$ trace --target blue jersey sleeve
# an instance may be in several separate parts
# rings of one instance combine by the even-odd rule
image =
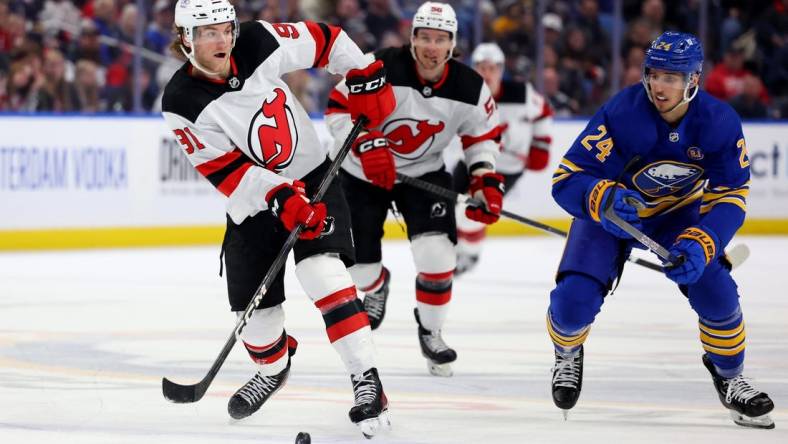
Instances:
[[[589,209],[588,198],[589,191],[601,180],[612,176],[610,172],[609,160],[613,154],[614,141],[609,129],[605,108],[603,106],[592,118],[576,139],[561,161],[552,178],[552,196],[560,206],[574,217],[599,221],[597,205]]]
[[[721,252],[741,226],[745,218],[746,204],[750,183],[750,165],[740,120],[733,110],[729,108],[728,112],[718,113],[718,120],[712,128],[718,139],[715,143],[719,148],[709,155],[706,164],[707,183],[704,189],[701,207],[701,224],[713,230],[720,240],[716,250]]]

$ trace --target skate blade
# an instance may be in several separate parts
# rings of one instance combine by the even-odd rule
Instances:
[[[390,430],[391,426],[390,419],[387,410],[385,410],[377,417],[364,420],[356,424],[360,429],[365,438],[370,439],[377,435],[379,432]]]
[[[765,429],[771,429],[775,428],[775,424],[768,414],[756,417],[750,417],[739,413],[733,410],[729,410],[732,420],[738,425],[745,427]]]
[[[567,421],[569,417],[569,409],[562,409],[561,408],[564,421]]]
[[[449,377],[453,376],[453,371],[451,367],[450,363],[441,364],[428,360],[427,365],[429,371],[431,375],[441,377]]]

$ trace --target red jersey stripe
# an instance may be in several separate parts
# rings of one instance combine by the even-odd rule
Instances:
[[[500,142],[500,135],[502,130],[499,125],[488,132],[484,134],[477,136],[461,136],[461,140],[463,149],[467,149],[473,145],[480,142],[487,140],[491,140],[496,142]]]
[[[243,154],[237,147],[235,150],[228,152],[221,156],[197,166],[196,169],[204,176],[208,176],[220,170],[239,158]]]
[[[247,170],[254,165],[250,162],[245,162],[237,169],[228,175],[219,185],[217,189],[224,194],[229,197],[234,191],[237,187],[244,175]]]

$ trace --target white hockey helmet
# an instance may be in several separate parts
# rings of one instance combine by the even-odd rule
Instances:
[[[238,36],[239,28],[234,7],[228,0],[178,0],[175,9],[174,22],[176,27],[182,28],[184,39],[187,43],[192,44],[194,36],[194,29],[199,26],[229,22],[232,22],[234,27],[233,47]]]
[[[449,32],[452,39],[452,46],[449,52],[451,54],[456,46],[458,25],[455,11],[452,6],[446,3],[432,2],[424,2],[417,10],[412,21],[411,38],[412,40],[415,36],[417,29],[422,28],[434,29]]]
[[[499,46],[495,43],[481,43],[472,51],[471,60],[472,64],[477,64],[484,61],[490,62],[496,64],[503,65],[505,62],[505,55]]]

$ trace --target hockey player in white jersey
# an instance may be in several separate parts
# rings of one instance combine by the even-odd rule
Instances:
[[[456,230],[454,203],[395,182],[397,171],[448,188],[452,187],[451,175],[445,170],[442,153],[454,136],[460,136],[471,178],[469,192],[484,203],[484,207],[468,208],[468,216],[483,223],[493,223],[498,219],[501,207],[503,178],[495,170],[498,147],[498,116],[494,100],[482,78],[467,66],[451,58],[457,39],[457,21],[453,7],[444,3],[426,2],[419,7],[413,19],[410,45],[376,51],[375,57],[385,63],[388,77],[397,98],[397,107],[383,122],[379,131],[373,131],[359,138],[353,151],[343,163],[340,175],[350,205],[357,262],[350,270],[356,284],[365,294],[364,305],[369,315],[372,328],[376,329],[384,318],[390,273],[382,263],[381,239],[387,212],[393,203],[404,218],[417,272],[415,283],[416,305],[415,314],[422,353],[427,359],[430,373],[446,377],[452,374],[450,363],[456,360],[457,353],[443,342],[441,331],[447,316],[456,261]],[[341,82],[329,97],[326,121],[336,141],[342,141],[353,124],[348,113],[351,88]]]
[[[471,58],[474,69],[483,77],[497,104],[500,117],[501,141],[501,153],[497,161],[497,171],[503,175],[506,192],[511,191],[526,170],[536,171],[543,170],[549,162],[549,150],[552,140],[552,121],[553,111],[547,100],[537,92],[530,82],[521,82],[503,79],[505,57],[499,46],[494,43],[481,43],[474,49]],[[457,276],[471,270],[478,262],[486,232],[485,225],[465,217],[463,207],[457,207],[457,214]],[[459,162],[453,172],[455,191],[462,192],[468,189],[468,178],[467,167],[464,162]]]
[[[350,373],[356,401],[348,416],[369,437],[387,423],[387,402],[374,362],[374,350],[369,322],[347,268],[354,260],[348,207],[339,183],[332,184],[319,204],[306,198],[314,193],[330,164],[307,114],[280,76],[294,70],[319,67],[378,88],[348,95],[348,105],[354,117],[367,116],[370,128],[378,125],[396,104],[390,85],[386,84],[382,64],[363,54],[340,28],[320,23],[306,22],[291,23],[237,22],[233,6],[226,0],[179,0],[174,13],[179,37],[171,49],[183,52],[189,60],[175,73],[167,85],[162,99],[163,115],[193,166],[227,197],[227,225],[223,248],[231,310],[243,312],[292,229],[299,223],[305,226],[294,248],[296,274],[306,294],[322,313],[328,337]],[[235,419],[245,418],[259,409],[286,381],[297,342],[285,333],[282,303],[285,298],[282,269],[249,320],[240,338],[257,368],[255,375],[229,399],[228,412]]]

